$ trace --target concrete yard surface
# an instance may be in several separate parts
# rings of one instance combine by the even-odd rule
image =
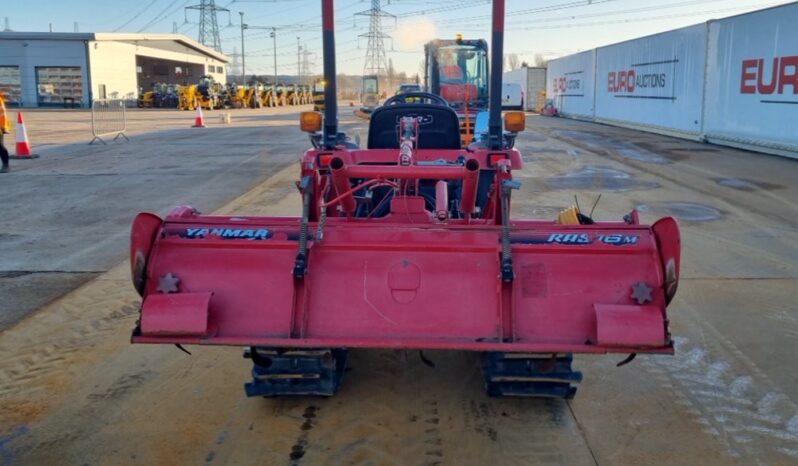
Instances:
[[[108,269],[125,258],[129,223],[137,211],[148,210],[163,215],[176,205],[190,203],[204,211],[213,211],[296,160],[308,141],[297,129],[298,116],[294,107],[232,113],[233,124],[221,124],[221,111],[205,112],[207,128],[192,128],[195,112],[130,109],[128,113],[129,142],[89,145],[91,113],[87,111],[25,111],[26,124],[34,152],[41,156],[31,160],[12,160],[12,172],[4,175],[0,181],[4,195],[4,214],[0,219],[0,294],[8,297],[0,302],[0,329],[66,291],[64,283],[81,283]],[[29,291],[20,300],[18,290]]]
[[[678,218],[682,229],[682,279],[668,315],[677,353],[673,356],[638,356],[631,364],[615,367],[624,356],[575,356],[575,367],[585,375],[574,401],[488,398],[483,391],[478,354],[452,351],[424,352],[434,367],[425,364],[416,351],[353,349],[340,392],[332,398],[247,399],[242,389],[251,369],[240,348],[188,347],[191,356],[171,346],[130,345],[129,338],[138,316],[139,297],[133,290],[125,257],[129,221],[139,209],[165,213],[172,205],[188,203],[205,211],[241,215],[297,215],[301,207],[295,185],[298,157],[309,144],[296,125],[297,109],[233,111],[233,125],[214,124],[205,130],[189,129],[190,112],[131,111],[131,142],[90,148],[78,137],[61,140],[58,132],[34,128],[37,120],[78,127],[81,112],[30,113],[31,137],[41,130],[41,159],[13,163],[13,173],[0,177],[7,194],[0,225],[0,355],[0,464],[272,465],[528,465],[798,465],[798,374],[795,370],[798,335],[798,161],[584,122],[530,115],[516,146],[524,153],[525,168],[514,176],[524,184],[513,198],[514,217],[551,218],[577,199],[584,210],[601,194],[593,216],[600,220],[615,220],[636,207],[646,223],[668,214]],[[343,129],[363,132],[366,125],[341,109]]]

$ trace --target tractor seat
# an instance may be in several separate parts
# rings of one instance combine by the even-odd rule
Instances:
[[[460,139],[459,120],[457,114],[451,107],[440,105],[421,103],[407,103],[403,104],[385,105],[374,110],[370,119],[368,138],[368,149],[399,149],[399,125],[402,117],[420,117],[420,135],[418,145],[418,149],[460,149]]]

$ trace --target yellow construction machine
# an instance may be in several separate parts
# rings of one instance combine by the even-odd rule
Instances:
[[[235,86],[230,93],[230,101],[229,103],[232,108],[255,108],[260,105],[258,101],[256,104],[255,92],[255,88],[250,86]]]
[[[196,85],[192,84],[191,85],[179,86],[177,87],[178,101],[178,109],[183,110],[196,110],[198,103]]]
[[[137,101],[137,108],[152,108],[155,103],[155,92],[151,90],[152,91],[140,92]]]
[[[312,90],[312,102],[314,106],[312,111],[323,112],[325,108],[324,102],[325,96],[325,91],[326,81],[322,79],[314,82]]]
[[[198,84],[195,88],[197,95],[197,99],[202,108],[208,110],[224,108],[224,103],[221,97],[222,91],[222,85],[209,75],[201,78]]]

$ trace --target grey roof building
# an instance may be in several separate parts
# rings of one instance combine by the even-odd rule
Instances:
[[[207,75],[224,84],[226,80],[228,57],[183,35],[175,34],[0,32],[0,91],[5,94],[10,104],[24,107],[76,105],[89,106],[92,99],[105,98],[135,99],[140,89],[150,89],[154,83],[185,84],[196,83],[201,76]]]

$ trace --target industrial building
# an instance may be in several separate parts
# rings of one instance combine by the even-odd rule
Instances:
[[[135,100],[140,89],[150,89],[154,83],[185,84],[196,83],[201,76],[207,75],[224,84],[226,80],[226,68],[229,61],[226,56],[182,35],[174,34],[5,32],[0,32],[0,92],[4,93],[12,106],[30,107],[47,106],[90,106],[92,99],[117,98]]]

